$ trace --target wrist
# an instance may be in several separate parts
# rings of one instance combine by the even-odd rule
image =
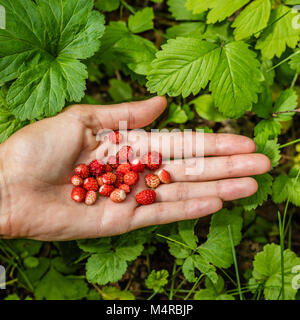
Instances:
[[[9,209],[6,203],[5,199],[7,199],[7,186],[5,177],[4,160],[4,144],[0,145],[0,238],[3,237],[9,237],[9,226],[8,228],[9,222]]]

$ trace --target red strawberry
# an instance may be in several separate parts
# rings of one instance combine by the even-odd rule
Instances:
[[[131,170],[136,172],[140,172],[144,171],[145,167],[145,166],[139,158],[136,158],[134,159],[130,162]]]
[[[168,184],[171,182],[171,177],[169,172],[163,169],[161,169],[156,172],[156,173],[159,178],[161,182],[161,183]]]
[[[124,179],[124,174],[121,172],[116,172],[116,180],[114,185],[118,188],[122,183],[123,185]]]
[[[147,174],[145,177],[145,181],[147,186],[154,189],[158,187],[160,184],[160,180],[158,176],[154,174]]]
[[[79,164],[75,169],[75,174],[79,176],[84,179],[88,177],[89,175],[89,167],[85,164]]]
[[[116,172],[119,173],[119,172],[125,174],[131,171],[131,167],[129,163],[122,163],[124,164],[120,164],[117,168]]]
[[[97,199],[97,193],[94,191],[88,191],[85,198],[85,204],[88,205],[94,205],[96,203]]]
[[[72,190],[71,197],[73,201],[74,199],[74,201],[79,203],[84,201],[86,194],[86,190],[85,190],[81,187],[76,187]]]
[[[111,132],[109,135],[109,139],[111,142],[112,143],[117,144],[121,143],[123,139],[123,135],[118,131],[114,131],[116,132]]]
[[[109,156],[107,162],[111,167],[116,169],[117,168],[119,164],[118,160],[116,156]]]
[[[97,176],[99,177],[96,177],[97,182],[99,186],[100,186],[104,185],[103,178],[102,180],[102,176]]]
[[[159,168],[162,162],[162,158],[161,154],[155,151],[153,152],[149,152],[149,153],[144,155],[142,159],[142,161],[150,170],[154,170]]]
[[[124,201],[126,198],[126,194],[124,190],[118,189],[116,189],[111,193],[110,198],[113,202],[119,203]]]
[[[146,205],[154,203],[156,198],[156,193],[155,191],[151,189],[147,189],[147,190],[142,191],[136,195],[136,200],[139,204]]]
[[[81,186],[83,184],[83,180],[80,176],[76,175],[74,175],[73,177],[72,175],[71,182],[74,186]]]
[[[102,162],[97,160],[93,160],[89,165],[89,170],[91,175],[96,177],[100,175],[105,171],[105,167],[103,163]]]
[[[96,179],[94,178],[88,177],[90,178],[85,179],[84,181],[83,188],[87,190],[88,191],[97,191],[99,187],[99,186]]]
[[[105,172],[107,173],[108,172],[112,172],[113,171],[113,167],[111,165],[107,164],[105,164]]]
[[[138,173],[137,173],[133,171],[132,171],[125,174],[124,179],[124,183],[130,186],[137,184],[138,180],[139,182],[139,177]]]
[[[111,172],[108,172],[102,175],[102,179],[103,183],[108,185],[112,185],[114,184],[116,180],[116,176],[115,174]]]
[[[131,189],[129,185],[125,184],[121,184],[119,187],[119,189],[124,190],[126,194],[130,193],[131,191]]]
[[[118,158],[120,163],[128,162],[132,157],[133,155],[133,151],[131,147],[129,146],[123,146],[119,151],[117,154],[117,158]]]
[[[109,197],[110,195],[114,190],[115,189],[114,186],[110,185],[107,185],[105,184],[101,186],[99,190],[100,195],[104,196],[105,197]]]

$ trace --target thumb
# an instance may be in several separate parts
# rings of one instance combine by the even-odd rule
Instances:
[[[128,129],[138,129],[147,126],[163,113],[167,105],[167,101],[165,97],[158,96],[147,100],[111,105],[76,105],[69,108],[65,112],[75,113],[85,124],[85,125],[95,131],[105,128],[115,130],[119,128],[119,121],[127,121],[127,125]]]

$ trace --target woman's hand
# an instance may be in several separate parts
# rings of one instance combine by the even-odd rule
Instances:
[[[129,129],[141,128],[153,122],[166,108],[166,99],[161,96],[145,101],[108,106],[76,105],[69,108],[58,116],[40,121],[23,128],[0,146],[0,236],[8,238],[20,237],[50,241],[100,237],[114,235],[151,225],[169,223],[180,220],[197,218],[219,211],[223,201],[229,201],[250,196],[257,191],[257,182],[248,176],[261,174],[270,170],[270,160],[263,155],[253,153],[256,149],[255,143],[247,137],[225,134],[206,134],[204,140],[204,152],[206,157],[204,161],[204,172],[200,175],[186,175],[184,164],[177,165],[175,161],[163,166],[172,174],[173,183],[160,186],[157,190],[157,202],[147,206],[138,206],[134,196],[145,187],[143,178],[123,203],[117,204],[106,198],[102,198],[93,206],[80,205],[71,200],[70,196],[72,188],[69,179],[76,164],[87,163],[95,158],[101,144],[96,138],[97,132],[103,128],[118,129],[119,120],[127,121]]]

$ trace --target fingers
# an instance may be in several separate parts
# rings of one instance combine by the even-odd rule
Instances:
[[[75,117],[79,117],[87,127],[92,129],[96,134],[99,129],[119,129],[119,121],[127,121],[128,130],[129,129],[141,128],[151,123],[159,116],[160,116],[166,107],[167,103],[166,98],[158,96],[147,100],[113,105],[76,105],[67,109],[68,114]]]
[[[233,134],[216,134],[212,133],[206,134],[199,133],[194,132],[191,134],[180,132],[152,132],[142,136],[140,133],[131,131],[127,139],[136,151],[140,145],[143,149],[145,145],[150,149],[160,150],[163,157],[169,158],[183,158],[183,154],[190,153],[187,157],[204,156],[216,156],[252,153],[256,151],[256,145],[253,140],[247,137]]]
[[[157,197],[157,202],[169,202],[181,200],[185,200],[198,198],[203,197],[216,197],[221,199],[224,201],[231,201],[251,196],[257,191],[258,187],[256,180],[252,178],[240,178],[236,179],[231,179],[207,182],[195,182],[187,183],[189,182],[174,183],[167,185],[162,185],[156,189]]]
[[[194,175],[186,174],[186,169],[195,167],[195,163],[192,165],[188,165],[186,160],[182,162],[177,160],[173,161],[168,165],[165,165],[164,168],[169,171],[172,177],[172,181],[177,182],[207,181],[231,178],[245,177],[263,174],[271,170],[271,164],[269,158],[261,154],[249,154],[247,155],[237,155],[222,157],[216,157],[200,159],[195,159],[201,166],[202,164],[204,169],[202,173],[198,175]]]
[[[171,223],[176,221],[187,220],[193,219],[201,217],[214,213],[218,211],[222,208],[222,202],[220,198],[214,197],[203,197],[205,198],[194,199],[182,201],[170,202],[163,202],[157,203],[150,205],[138,207],[135,211],[135,215],[132,219],[130,229],[132,230],[152,225],[163,224]]]

